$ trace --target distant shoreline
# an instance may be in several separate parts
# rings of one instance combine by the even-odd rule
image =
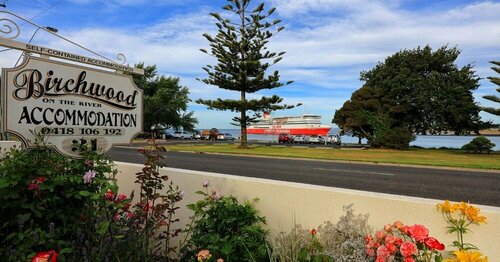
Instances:
[[[480,130],[480,135],[487,136],[500,136],[500,129],[483,129],[485,130]]]

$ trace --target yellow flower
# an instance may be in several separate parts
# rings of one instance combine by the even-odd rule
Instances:
[[[442,210],[441,211],[446,213],[447,212],[451,213],[455,211],[455,209],[453,205],[447,200],[446,200],[441,204],[437,204],[438,209]]]
[[[471,205],[470,205],[466,208],[465,212],[466,216],[473,222],[480,223],[486,223],[486,217],[479,214],[479,209]]]
[[[462,251],[454,251],[453,253],[455,256],[455,258],[446,260],[446,262],[488,262],[488,258],[487,257],[481,258],[482,254],[480,252],[474,251],[460,250]]]

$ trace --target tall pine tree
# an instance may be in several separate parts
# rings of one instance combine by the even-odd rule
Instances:
[[[500,116],[500,108],[486,107],[482,107],[481,109],[486,112],[499,116]],[[482,98],[498,103],[500,103],[500,97],[495,95],[486,95]],[[494,71],[500,74],[500,61],[491,61],[490,63],[494,64],[496,66],[491,67]],[[500,77],[487,77],[490,81],[498,86],[500,86]],[[500,93],[500,87],[495,90],[499,93]]]
[[[280,82],[280,76],[278,70],[266,76],[266,71],[273,65],[280,61],[285,52],[274,52],[268,51],[266,46],[272,36],[284,29],[284,26],[278,26],[281,20],[270,21],[270,17],[276,9],[272,8],[265,12],[263,2],[252,9],[250,5],[250,0],[227,0],[228,4],[222,8],[228,12],[228,17],[234,18],[234,23],[231,19],[222,17],[217,13],[209,14],[217,20],[218,34],[214,37],[206,33],[202,35],[210,42],[210,52],[204,49],[199,49],[217,59],[217,65],[208,65],[202,68],[209,74],[207,78],[198,80],[210,85],[214,85],[220,88],[240,92],[240,100],[228,99],[205,100],[200,99],[195,102],[208,106],[208,109],[223,110],[229,110],[235,112],[240,112],[240,117],[233,117],[234,124],[241,127],[241,148],[247,148],[247,126],[255,121],[260,112],[294,108],[295,105],[280,104],[284,100],[276,95],[259,99],[247,99],[247,94],[256,92],[263,89],[271,89],[290,84],[292,80],[285,83]],[[248,117],[248,111],[254,111],[254,117]]]

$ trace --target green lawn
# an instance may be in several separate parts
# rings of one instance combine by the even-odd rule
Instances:
[[[463,151],[455,150],[419,149],[401,150],[391,150],[375,149],[359,150],[347,149],[343,150],[337,149],[302,148],[267,146],[253,146],[249,149],[240,149],[235,145],[199,145],[187,144],[185,145],[169,145],[165,146],[168,150],[177,151],[189,151],[219,153],[250,155],[270,156],[334,160],[355,161],[381,163],[408,164],[413,165],[438,166],[466,168],[489,169],[493,169],[500,170],[500,152],[488,154],[467,154]]]

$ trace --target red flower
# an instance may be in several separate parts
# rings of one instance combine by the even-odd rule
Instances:
[[[411,237],[420,242],[423,242],[427,237],[428,239],[429,231],[425,226],[417,224],[415,224],[408,229],[408,233],[409,232]]]
[[[39,188],[38,184],[30,183],[28,186],[28,190],[33,191],[33,190],[38,191],[39,189]]]
[[[396,245],[395,245],[392,243],[387,243],[386,246],[387,250],[389,251],[391,255],[394,255],[396,253],[397,249]]]
[[[49,251],[45,251],[37,253],[32,259],[31,262],[57,262],[57,258],[58,254],[53,250],[47,250]]]
[[[404,242],[400,247],[400,251],[402,256],[406,258],[407,257],[409,257],[413,255],[416,255],[418,251],[417,247],[414,243],[410,242]]]
[[[371,235],[366,235],[364,239],[365,239],[365,244],[367,244],[371,242],[372,242],[372,238]]]
[[[311,235],[315,236],[317,234],[317,230],[313,228],[310,232],[311,234]]]
[[[444,250],[445,246],[445,245],[441,243],[436,239],[432,237],[428,237],[430,238],[425,239],[424,243],[431,249],[433,250],[435,249],[440,250]]]
[[[108,189],[104,196],[105,200],[111,201],[113,200],[115,196],[111,189]]]
[[[119,194],[116,199],[115,201],[116,203],[121,202],[126,199],[127,199],[127,196],[124,194]]]

